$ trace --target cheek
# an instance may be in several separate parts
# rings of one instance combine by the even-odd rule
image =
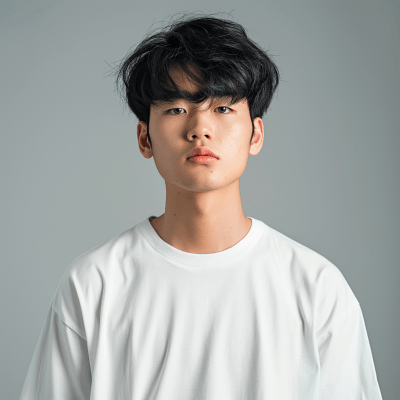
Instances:
[[[244,172],[246,168],[248,159],[248,153],[241,151],[239,151],[236,156],[232,157],[229,161],[230,162],[229,167],[231,171],[231,174],[236,176],[237,177],[241,176]]]
[[[176,143],[174,146],[174,142],[171,138],[171,135],[168,135],[168,133],[163,132],[163,134],[153,134],[152,138],[153,150],[153,154],[156,162],[163,163],[170,163],[169,159],[173,158],[174,150],[176,153],[176,147],[175,149]],[[154,140],[153,138],[154,135]]]
[[[224,147],[224,153],[231,161],[235,161],[239,163],[247,161],[250,149],[250,142],[251,130],[249,135],[243,133],[247,131],[241,126],[237,134],[229,136],[227,140],[226,145]]]
[[[184,156],[178,150],[174,141],[168,140],[164,138],[160,139],[154,147],[154,152],[153,154],[156,167],[161,176],[167,181],[176,183],[179,181],[179,177],[183,174],[186,168],[188,168],[186,164],[187,162]]]
[[[226,155],[227,163],[232,170],[237,174],[241,175],[244,171],[246,167],[248,161],[250,148],[249,141],[250,143],[250,136],[247,141],[247,137],[244,139],[243,136],[237,138],[237,140],[232,140],[228,150],[225,154]]]

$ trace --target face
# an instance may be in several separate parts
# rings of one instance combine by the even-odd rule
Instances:
[[[245,169],[249,155],[257,155],[261,149],[264,135],[263,130],[263,124],[261,118],[254,118],[254,136],[250,145],[252,127],[247,100],[228,106],[227,101],[220,100],[210,108],[207,107],[211,101],[198,105],[181,99],[167,104],[151,105],[149,126],[152,144],[151,149],[147,139],[147,128],[146,123],[142,121],[138,122],[137,132],[140,150],[144,157],[149,158],[154,157],[156,166],[160,174],[168,184],[187,191],[198,192],[212,191],[237,182]],[[204,146],[213,151],[219,159],[215,160],[212,164],[197,164],[187,160],[188,153],[195,148]],[[196,90],[195,84],[180,71],[175,69],[170,71],[170,75],[180,89],[192,91]]]

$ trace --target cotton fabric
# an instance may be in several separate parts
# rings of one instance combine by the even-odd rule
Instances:
[[[251,217],[252,228],[240,242],[221,252],[209,254],[196,254],[184,252],[163,241],[151,225],[149,218],[82,254],[72,261],[64,273],[49,306],[47,316],[32,358],[19,400],[129,400],[341,400],[382,400],[370,346],[360,304],[339,269],[323,256],[277,231],[260,220]]]

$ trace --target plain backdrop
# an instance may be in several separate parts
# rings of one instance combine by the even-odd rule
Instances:
[[[299,1],[172,1],[19,1],[2,0],[0,4],[1,216],[1,365],[0,382],[2,400],[18,398],[53,295],[66,268],[80,254],[132,227],[150,215],[162,215],[165,205],[165,185],[152,159],[145,159],[139,151],[136,133],[137,120],[118,96],[111,71],[150,31],[159,29],[180,13],[213,14],[239,22],[247,29],[250,37],[270,53],[281,71],[281,83],[269,110],[263,119],[265,131],[263,148],[257,156],[250,156],[246,170],[240,180],[241,194],[245,215],[257,218],[293,239],[323,255],[340,269],[361,304],[383,399],[399,399],[400,358],[399,333],[399,241],[400,59],[400,2],[395,0]]]

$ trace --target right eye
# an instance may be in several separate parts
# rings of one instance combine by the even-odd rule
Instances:
[[[183,110],[183,108],[175,108],[167,110],[167,113],[170,113],[170,111],[175,110]],[[176,113],[174,113],[171,114],[178,115],[182,113],[174,114]]]

